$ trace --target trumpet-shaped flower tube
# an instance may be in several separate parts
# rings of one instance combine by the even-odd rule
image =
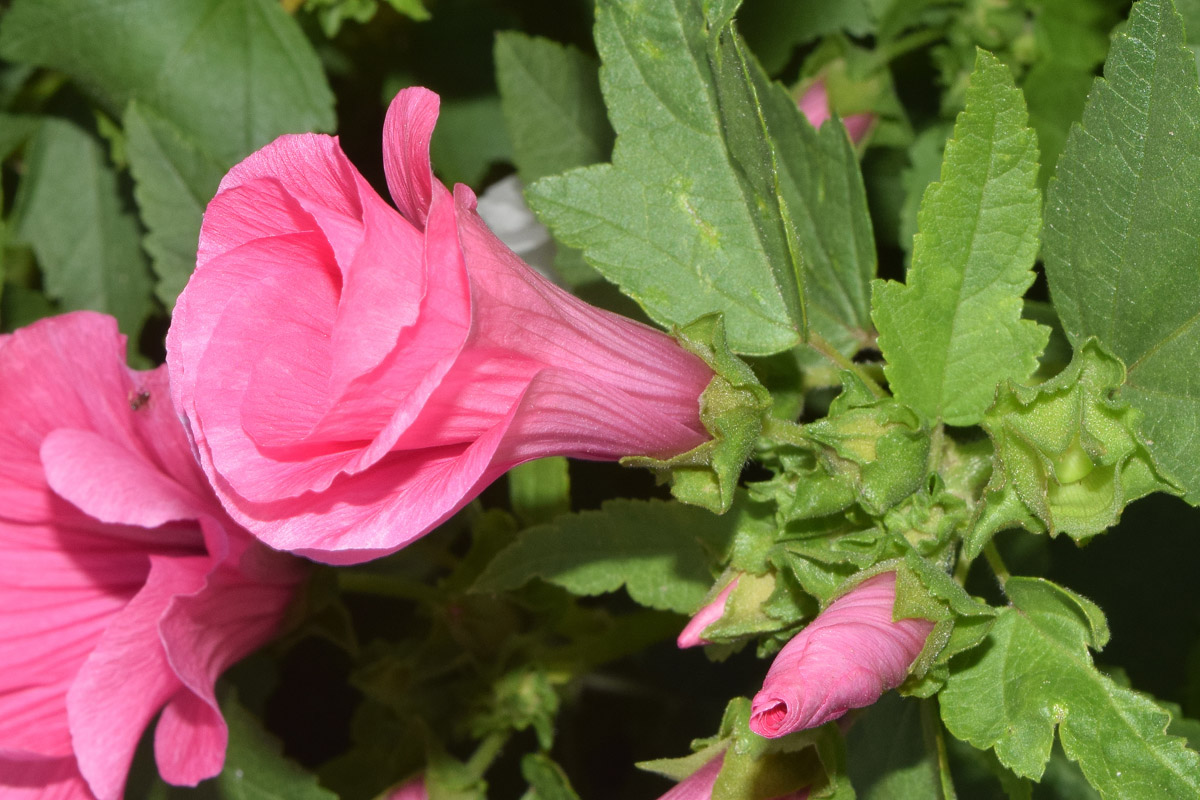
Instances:
[[[935,623],[920,618],[893,620],[896,585],[896,572],[885,572],[870,578],[836,600],[780,650],[767,674],[763,687],[752,700],[750,729],[772,739],[799,730],[816,727],[842,716],[849,710],[872,704],[886,691],[902,684]]]
[[[124,343],[112,318],[87,311],[41,321],[0,339],[0,639],[0,797],[121,798],[129,765],[144,728],[158,715],[154,749],[160,773],[169,783],[192,785],[221,771],[228,732],[213,691],[220,672],[277,634],[304,574],[298,562],[262,547],[228,518],[209,488],[170,400],[165,367],[145,373],[125,368]]]
[[[635,454],[669,458],[706,441],[697,400],[713,375],[703,363],[658,331],[587,305],[535,273],[498,240],[478,216],[473,192],[459,184],[452,193],[432,176],[428,147],[438,110],[438,97],[424,88],[402,90],[390,106],[384,128],[384,166],[395,209],[382,201],[345,157],[336,138],[312,134],[282,137],[237,165],[225,178],[204,216],[196,271],[178,301],[167,343],[174,401],[189,425],[204,468],[229,514],[269,545],[331,563],[361,562],[399,549],[450,516],[508,468],[548,454],[607,460]]]

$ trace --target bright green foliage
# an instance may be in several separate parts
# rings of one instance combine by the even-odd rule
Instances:
[[[189,134],[215,158],[232,163],[282,133],[332,129],[334,125],[333,98],[317,58],[298,26],[273,0],[18,0],[4,16],[0,32],[0,56],[62,70],[95,95],[114,117],[120,116],[129,100],[136,99]]]
[[[126,152],[135,182],[135,195],[145,223],[149,229],[143,240],[158,279],[156,294],[170,311],[195,267],[197,243],[204,209],[216,191],[227,166],[204,151],[180,129],[137,102],[131,102],[125,115]]]
[[[594,595],[626,587],[631,597],[644,606],[690,614],[696,610],[713,583],[711,564],[725,555],[741,517],[739,512],[716,516],[702,509],[671,502],[615,500],[605,503],[602,509],[560,517],[552,523],[524,530],[514,544],[498,554],[472,588],[477,592],[493,592],[520,587],[536,576],[581,595]]]
[[[1089,781],[1104,798],[1134,800],[1200,796],[1200,757],[1178,739],[1164,734],[1170,716],[1145,696],[1119,686],[1096,669],[1087,648],[1100,649],[1109,637],[1101,612],[1090,601],[1042,579],[1013,577],[1004,586],[1013,605],[999,612],[985,647],[965,655],[953,663],[950,678],[940,697],[942,717],[951,733],[979,748],[993,747],[1001,762],[1021,776],[1039,779],[1049,758],[1056,726],[1066,755],[1080,764]]]
[[[1081,125],[1073,130],[1048,193],[1045,239],[1046,272],[1063,327],[1074,345],[1093,335],[1126,364],[1129,376],[1120,394],[1145,413],[1146,440],[1157,460],[1183,484],[1190,502],[1200,502],[1200,461],[1194,456],[1200,444],[1200,373],[1194,367],[1200,356],[1200,294],[1192,289],[1200,278],[1200,172],[1200,100],[1195,57],[1185,46],[1181,20],[1168,0],[1143,0],[1135,5],[1127,28],[1116,37],[1102,80],[1092,89]]]
[[[32,245],[44,277],[46,293],[68,310],[87,309],[104,311],[116,317],[123,333],[136,337],[150,309],[151,280],[140,246],[141,233],[136,218],[125,210],[116,177],[99,142],[73,123],[58,119],[45,119],[27,149],[26,168],[14,210],[11,237]]]
[[[1006,66],[981,50],[967,96],[967,108],[958,118],[953,139],[947,143],[940,181],[927,188],[918,216],[918,227],[907,285],[879,281],[874,286],[873,309],[881,349],[888,362],[885,373],[897,398],[929,418],[953,425],[975,425],[993,399],[996,385],[1007,379],[1025,380],[1037,366],[1036,358],[1046,343],[1049,330],[1021,318],[1021,297],[1034,279],[1031,267],[1037,254],[1040,200],[1036,186],[1037,148],[1020,95]]]
[[[763,575],[741,574],[736,587],[726,600],[722,617],[704,629],[703,635],[706,640],[724,643],[731,642],[754,635],[765,634],[792,628],[802,619],[814,616],[817,610],[816,603],[806,596],[796,597],[789,589],[788,582],[780,575],[769,573]],[[721,581],[713,587],[712,597],[729,582]]]
[[[635,3],[604,2],[597,8],[597,41],[603,61],[602,84],[617,137],[612,164],[595,166],[538,182],[529,192],[532,205],[566,243],[583,248],[589,261],[641,304],[653,319],[681,325],[711,311],[723,311],[733,351],[761,355],[788,348],[804,333],[796,265],[828,263],[854,272],[818,282],[852,298],[863,271],[874,266],[871,246],[859,247],[869,226],[854,154],[834,126],[823,140],[803,129],[799,114],[781,89],[769,85],[730,29],[718,29],[722,9],[711,9],[707,21],[698,0],[645,0]],[[798,191],[820,192],[806,176],[829,177],[818,218]],[[807,238],[806,230],[834,237],[832,243]],[[865,313],[858,319],[837,319],[839,327],[867,321]],[[841,257],[848,250],[856,255],[852,265]],[[796,150],[797,139],[803,139],[810,150]],[[828,309],[829,320],[840,316]]]
[[[748,366],[734,355],[727,344],[722,317],[710,314],[677,331],[681,345],[704,361],[716,373],[700,397],[700,418],[712,439],[689,451],[667,460],[660,460],[647,457],[626,457],[621,464],[651,468],[670,481],[673,495],[683,502],[704,507],[715,513],[723,513],[731,507],[742,469],[757,443],[764,417],[771,409],[771,397]]]
[[[316,14],[326,35],[330,37],[336,36],[345,20],[350,20],[361,23],[371,20],[379,9],[379,0],[304,0],[304,8]],[[425,21],[431,16],[420,0],[385,0],[388,4],[398,12],[418,21]]]
[[[496,36],[494,55],[502,109],[512,143],[513,157],[522,180],[528,184],[540,178],[607,160],[611,152],[613,133],[606,116],[598,78],[598,66],[593,58],[572,47],[515,32],[502,32]]]
[[[229,696],[222,704],[222,713],[229,729],[229,738],[224,767],[216,780],[223,800],[337,800],[337,795],[321,787],[314,776],[301,768],[283,755],[281,744],[263,728],[256,718],[238,703],[235,697]]]
[[[1125,378],[1122,365],[1091,340],[1084,343],[1069,367],[1052,380],[1035,387],[1007,385],[982,422],[995,446],[995,464],[974,529],[966,539],[967,556],[977,555],[993,532],[1018,525],[1033,531],[1064,532],[1080,541],[1114,526],[1126,504],[1153,491],[1174,492],[1171,482],[1158,472],[1139,430],[1142,414],[1123,400],[1111,397]]]

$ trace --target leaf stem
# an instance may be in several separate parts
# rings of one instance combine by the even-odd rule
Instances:
[[[958,800],[951,774],[943,727],[939,716],[937,698],[935,696],[921,700],[921,719],[923,736],[927,749],[936,755],[941,800]]]
[[[797,446],[804,446],[812,443],[804,435],[802,425],[768,415],[764,415],[762,432],[762,436],[771,441]]]
[[[983,553],[989,565],[995,574],[1002,589],[1010,576],[1010,574],[993,540],[989,542],[984,546]]]
[[[882,399],[888,396],[886,392],[862,366],[854,362],[841,353],[826,340],[817,333],[810,331],[807,342],[809,346],[841,368],[854,373],[865,384],[875,397]]]
[[[490,733],[479,745],[466,764],[467,771],[477,779],[481,779],[498,756],[509,739],[512,732],[506,730]]]

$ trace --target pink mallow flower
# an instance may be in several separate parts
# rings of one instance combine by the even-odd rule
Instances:
[[[711,800],[713,791],[723,765],[724,752],[702,767],[659,798],[659,800]],[[773,800],[807,800],[809,793],[809,789],[805,788]]]
[[[677,637],[677,647],[684,649],[712,643],[702,636],[703,631],[722,617],[724,613],[727,600],[738,584],[738,578],[734,577],[720,592],[716,597],[697,612]]]
[[[820,128],[831,116],[828,92],[823,78],[818,78],[805,92],[797,103],[798,107],[814,128]],[[863,139],[875,120],[875,115],[870,113],[849,114],[841,120],[852,142],[857,143]]]
[[[851,709],[864,707],[876,701],[884,692],[901,684],[935,624],[921,618],[893,620],[896,585],[896,572],[884,572],[865,581],[835,601],[780,650],[768,672],[762,689],[753,698],[749,727],[763,737],[776,738],[796,731],[816,727],[838,718]]]
[[[223,670],[274,636],[281,627],[305,572],[295,560],[264,548],[229,519],[208,487],[170,400],[165,367],[144,373],[125,367],[125,345],[112,318],[86,311],[43,320],[0,339],[0,669],[0,797],[120,799],[134,750],[145,728],[159,712],[154,748],[160,773],[169,784],[192,785],[221,771],[228,733],[214,695],[214,682]]]
[[[384,130],[384,167],[398,213],[375,193],[342,152],[335,136],[286,135],[244,160],[225,177],[203,220],[196,271],[179,299],[166,343],[174,401],[189,423],[204,468],[229,514],[269,545],[333,564],[357,563],[398,550],[454,513],[503,472],[524,461],[550,455],[609,460],[628,455],[672,456],[706,441],[697,400],[713,375],[704,364],[663,333],[585,304],[538,275],[501,243],[477,214],[475,194],[460,184],[452,193],[432,176],[428,146],[439,108],[438,96],[420,87],[397,94],[389,109]]]

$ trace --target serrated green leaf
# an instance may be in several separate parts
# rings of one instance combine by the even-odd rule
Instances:
[[[696,610],[713,583],[712,565],[726,554],[740,519],[737,511],[718,517],[705,510],[672,502],[615,500],[607,502],[598,510],[563,516],[551,523],[522,531],[515,543],[498,554],[472,587],[475,592],[493,592],[517,588],[537,576],[579,595],[596,595],[625,587],[633,599],[644,606],[688,614]]]
[[[951,663],[951,674],[940,696],[942,718],[953,735],[981,749],[993,748],[1002,762],[1020,776],[1039,779],[1049,759],[1056,726],[1066,754],[1079,765],[1103,798],[1134,800],[1200,796],[1200,756],[1185,747],[1183,740],[1164,733],[1171,717],[1147,697],[1118,685],[1095,668],[1087,648],[1102,645],[1104,631],[1097,629],[1096,609],[1081,598],[1043,579],[1011,577],[1004,587],[1013,605],[999,613],[985,645]]]
[[[222,703],[222,711],[229,729],[229,738],[224,767],[216,780],[222,797],[226,800],[337,800],[337,796],[319,785],[315,776],[307,772],[283,755],[281,743],[267,732],[256,719],[231,696]]]
[[[205,207],[214,194],[229,165],[219,161],[201,148],[177,127],[135,101],[131,103],[124,116],[127,155],[135,184],[134,193],[148,231],[143,241],[158,279],[155,292],[168,310],[172,310],[176,298],[186,285],[195,267],[198,237]]]
[[[335,122],[332,96],[316,54],[295,21],[271,0],[17,0],[4,16],[0,32],[0,56],[54,68],[67,73],[97,97],[113,116],[121,115],[130,99],[137,99],[186,132],[220,160],[233,163],[282,133],[332,129]]]
[[[11,237],[29,244],[36,254],[44,279],[46,293],[68,310],[90,309],[113,314],[123,332],[136,338],[151,307],[151,284],[148,267],[140,246],[141,232],[135,217],[126,210],[116,177],[98,140],[66,120],[46,118],[31,141],[25,158],[26,172],[21,181],[12,219]]]
[[[607,160],[611,152],[614,135],[606,116],[598,78],[598,65],[593,58],[572,47],[516,32],[500,32],[496,37],[494,54],[501,105],[511,141],[514,160],[522,180],[528,185],[539,178]]]
[[[597,165],[539,181],[526,192],[532,206],[566,244],[584,249],[589,262],[636,300],[657,322],[682,325],[713,311],[723,311],[734,351],[764,355],[791,347],[800,337],[772,273],[772,254],[762,240],[755,209],[747,204],[747,190],[725,142],[708,51],[718,31],[707,28],[699,0],[642,0],[630,2],[605,1],[597,6],[596,37],[604,68],[600,79],[617,139],[611,164]]]
[[[965,538],[965,553],[973,559],[995,531],[1014,526],[1055,535],[1062,531],[1080,541],[1100,533],[1116,523],[1125,505],[1153,491],[1178,492],[1172,481],[1157,470],[1140,430],[1142,414],[1123,400],[1112,397],[1125,378],[1122,364],[1089,339],[1081,345],[1070,365],[1052,380],[1033,388],[1011,384],[1002,388],[983,422],[995,448],[994,467],[971,529]]]
[[[431,156],[439,174],[448,183],[460,182],[475,186],[479,186],[492,164],[510,161],[512,157],[499,98],[496,94],[477,97],[442,100],[438,122],[433,134],[430,146]]]
[[[1142,0],[1135,4],[1128,25],[1114,40],[1103,79],[1095,82],[1080,124],[1073,129],[1048,190],[1045,238],[1046,270],[1056,309],[1074,346],[1093,335],[1125,363],[1129,374],[1120,395],[1145,413],[1147,442],[1159,464],[1183,483],[1189,502],[1200,503],[1200,461],[1194,457],[1200,440],[1200,372],[1190,368],[1200,357],[1200,195],[1194,176],[1200,173],[1200,98],[1195,57],[1185,46],[1182,22],[1169,0]]]
[[[569,512],[571,504],[568,462],[564,457],[550,457],[524,463],[507,472],[510,501],[514,514],[526,525],[548,522],[560,514]]]
[[[1037,141],[1028,126],[1024,103],[1008,69],[992,55],[979,51],[967,96],[967,108],[958,118],[953,139],[947,143],[940,181],[927,188],[920,210],[908,283],[875,282],[872,306],[881,349],[888,363],[885,373],[897,398],[929,418],[953,425],[978,424],[999,383],[1008,379],[1024,380],[1033,372],[1050,331],[1021,317],[1021,297],[1035,278],[1031,269],[1037,253],[1041,197],[1036,187]]]

